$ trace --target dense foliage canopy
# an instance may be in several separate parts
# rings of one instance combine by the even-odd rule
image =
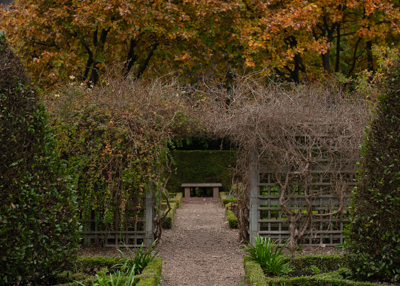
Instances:
[[[199,0],[171,1],[157,0],[149,1],[128,0],[98,1],[62,0],[50,1],[16,0],[11,8],[1,12],[1,24],[35,79],[43,85],[55,84],[72,75],[96,84],[105,66],[117,63],[121,65],[119,75],[138,78],[144,75],[153,76],[174,70],[191,79],[212,76],[229,82],[235,71],[240,73],[250,68],[260,70],[286,80],[298,82],[322,78],[333,72],[341,72],[347,76],[352,76],[364,69],[376,70],[376,58],[373,51],[399,43],[400,9],[398,0],[314,0],[310,1],[290,0],[267,1],[263,0]]]

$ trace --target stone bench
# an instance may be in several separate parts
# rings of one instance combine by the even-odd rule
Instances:
[[[184,188],[184,194],[185,198],[190,198],[190,189],[198,187],[199,188],[213,188],[213,198],[219,198],[219,188],[223,186],[222,185],[221,183],[184,183],[180,186]]]

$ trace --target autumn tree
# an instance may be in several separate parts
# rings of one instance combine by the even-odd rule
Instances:
[[[63,0],[50,1],[16,0],[8,11],[3,11],[1,22],[11,42],[17,49],[35,80],[42,84],[53,84],[72,75],[76,76],[89,83],[96,84],[105,66],[119,62],[121,66],[120,74],[126,78],[129,74],[138,79],[151,65],[153,73],[162,72],[178,66],[191,70],[201,70],[200,62],[204,65],[217,61],[212,58],[218,58],[216,50],[225,51],[223,45],[230,36],[229,30],[224,23],[232,21],[237,6],[229,1],[172,1],[154,0],[136,1],[107,0],[97,1]],[[210,45],[217,47],[214,52]],[[222,41],[217,38],[227,38]]]
[[[254,66],[267,67],[268,72],[274,72],[287,79],[297,82],[306,79],[310,79],[332,73],[341,71],[349,76],[365,68],[374,70],[374,60],[372,54],[372,45],[385,45],[399,40],[399,26],[400,20],[399,1],[377,0],[379,1],[365,0],[350,1],[346,0],[315,0],[311,1],[289,0],[268,1],[260,0],[245,0],[246,14],[249,19],[243,26],[243,36],[242,40],[246,47],[246,60],[248,66]]]

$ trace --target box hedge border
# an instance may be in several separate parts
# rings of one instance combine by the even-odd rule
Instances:
[[[238,219],[233,211],[230,210],[230,208],[232,205],[232,203],[227,203],[229,204],[225,205],[225,212],[227,216],[228,222],[229,227],[232,229],[237,229],[238,227]]]
[[[237,229],[238,227],[238,220],[235,214],[235,213],[230,210],[230,207],[238,201],[235,199],[227,199],[226,194],[225,192],[221,192],[219,193],[221,201],[223,204],[225,208],[225,212],[227,216],[228,222],[229,227],[232,229]]]
[[[177,207],[178,208],[179,208],[182,202],[183,194],[182,192],[179,192],[175,194],[175,198],[173,200],[169,200],[171,201],[169,202],[176,203]]]
[[[173,225],[173,218],[176,212],[177,208],[179,208],[182,202],[182,198],[183,194],[182,193],[178,193],[174,196],[176,197],[172,200],[170,200],[170,205],[171,209],[167,216],[166,216],[162,222],[162,228],[165,229],[171,229]],[[164,202],[163,201],[162,206],[167,206],[166,202]]]
[[[244,256],[244,266],[246,277],[246,279],[250,285],[255,286],[279,285],[292,286],[296,285],[313,286],[343,286],[347,285],[360,286],[384,285],[375,283],[354,281],[338,278],[338,277],[342,269],[326,273],[312,276],[294,277],[289,278],[279,277],[272,278],[266,277],[259,263],[252,261],[249,256]],[[307,265],[317,264],[319,268],[330,268],[335,266],[338,267],[338,261],[342,264],[345,257],[344,255],[305,255],[296,257],[292,265],[297,268],[301,268]]]
[[[228,203],[232,203],[235,204],[237,203],[237,199],[236,198],[230,199],[229,200],[226,196],[226,194],[227,193],[223,192],[218,193],[220,194],[220,197],[221,201],[225,207]]]
[[[78,281],[82,283],[87,286],[92,286],[93,283],[97,282],[97,278],[92,275],[104,268],[112,269],[111,268],[120,262],[120,258],[106,257],[78,257],[76,265],[75,273],[68,271],[62,273],[57,277],[57,281],[61,281],[62,284],[58,284],[55,286],[76,286],[81,285],[74,281]],[[160,281],[162,269],[162,259],[159,257],[155,257],[153,261],[148,264],[140,275],[135,275],[136,281],[136,286],[153,285],[158,285]],[[75,282],[68,282],[73,281]]]

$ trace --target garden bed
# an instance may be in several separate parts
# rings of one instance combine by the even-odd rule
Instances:
[[[60,274],[55,279],[55,283],[52,285],[63,286],[75,286],[80,285],[91,286],[98,281],[97,275],[101,277],[105,274],[105,270],[107,274],[113,274],[122,268],[117,265],[121,262],[120,258],[108,257],[78,257],[75,270],[70,271],[66,271]],[[143,270],[141,274],[135,275],[134,282],[132,285],[140,286],[149,285],[158,285],[161,276],[162,264],[162,259],[156,256]],[[123,279],[124,282],[127,278]]]
[[[266,275],[259,263],[251,260],[248,256],[244,257],[244,265],[246,276],[246,278],[250,285],[258,286],[265,285],[283,285],[287,286],[294,285],[305,285],[309,286],[318,285],[335,285],[339,286],[346,285],[357,285],[361,286],[374,285],[399,285],[395,284],[364,282],[355,281],[350,279],[350,273],[346,266],[346,260],[344,255],[339,255],[298,255],[290,264],[292,271],[284,275],[279,276]],[[290,261],[289,257],[285,256],[285,261]]]

